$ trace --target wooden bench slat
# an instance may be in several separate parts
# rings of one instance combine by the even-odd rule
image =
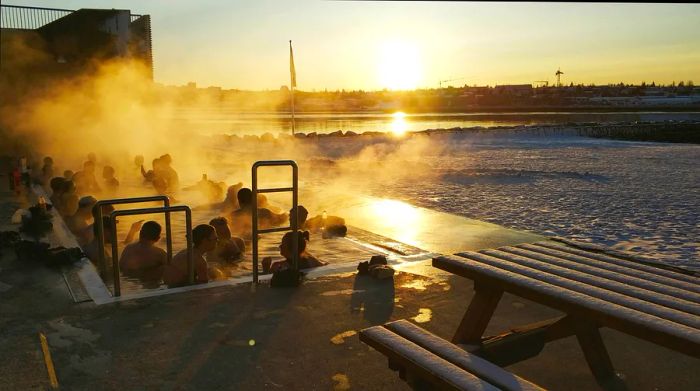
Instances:
[[[529,382],[482,358],[467,352],[453,344],[405,320],[400,320],[383,325],[384,327],[465,370],[504,390],[543,390],[538,386]]]
[[[660,293],[651,291],[628,284],[609,279],[609,276],[615,273],[608,273],[608,275],[597,275],[579,271],[572,268],[563,267],[527,257],[498,250],[484,250],[479,253],[516,263],[519,265],[531,268],[584,284],[608,290],[624,295],[694,315],[700,315],[700,305]]]
[[[433,266],[452,273],[474,280],[480,280],[485,283],[562,311],[591,319],[602,326],[610,327],[629,334],[695,357],[700,357],[700,330],[619,305],[581,293],[475,261],[463,258],[441,256],[433,259]]]
[[[631,296],[600,288],[591,285],[567,278],[562,277],[531,267],[523,266],[513,262],[495,257],[474,252],[465,252],[458,255],[512,272],[548,283],[559,287],[578,292],[583,294],[646,313],[681,324],[695,328],[700,330],[700,317],[694,316],[684,312],[650,303]]]
[[[690,291],[659,283],[635,276],[619,273],[612,270],[595,267],[590,265],[529,250],[518,247],[507,246],[498,249],[506,252],[527,257],[570,269],[613,280],[641,288],[652,291],[671,296],[693,303],[700,304],[700,295]]]
[[[656,275],[663,276],[678,281],[683,281],[697,288],[700,284],[700,278],[657,267],[652,266],[604,254],[587,251],[568,246],[564,246],[554,243],[545,241],[533,243],[533,245],[549,248],[555,250],[586,257],[600,261],[606,262],[633,269],[650,273]]]
[[[451,363],[441,358],[381,326],[376,326],[360,331],[360,339],[380,352],[393,360],[397,361],[409,371],[417,373],[421,378],[426,379],[437,387],[458,390],[474,390],[497,391],[498,388]]]

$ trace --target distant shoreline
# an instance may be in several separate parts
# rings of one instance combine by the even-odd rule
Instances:
[[[700,121],[685,121],[681,122],[669,121],[657,121],[655,122],[633,123],[624,122],[620,123],[590,124],[590,123],[521,125],[486,127],[458,127],[447,129],[429,129],[406,133],[412,135],[424,135],[458,133],[494,133],[499,131],[504,132],[535,132],[540,133],[544,136],[553,135],[566,135],[631,141],[700,144]],[[367,132],[361,133],[336,131],[331,133],[297,133],[294,137],[298,139],[309,139],[321,137],[391,136],[391,132]],[[264,141],[265,137],[259,138]]]

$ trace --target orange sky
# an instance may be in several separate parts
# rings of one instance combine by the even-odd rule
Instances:
[[[182,84],[192,81],[201,86],[248,89],[276,89],[289,83],[288,40],[294,41],[298,88],[303,90],[340,89],[398,89],[422,87],[435,88],[440,80],[459,79],[442,85],[531,83],[537,80],[555,81],[554,74],[559,66],[564,73],[563,82],[606,84],[700,80],[700,4],[499,3],[447,2],[340,2],[267,0],[253,1],[117,0],[109,1],[65,0],[61,1],[13,1],[11,4],[67,8],[118,8],[152,16],[155,75],[156,81],[166,84]]]

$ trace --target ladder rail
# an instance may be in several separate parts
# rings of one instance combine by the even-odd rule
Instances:
[[[265,193],[292,192],[292,210],[296,212],[298,205],[298,166],[294,160],[267,160],[265,161],[258,161],[253,164],[252,169],[252,230],[253,280],[254,284],[258,284],[258,236],[265,233],[289,231],[295,232],[294,239],[296,239],[298,234],[298,213],[291,213],[291,225],[286,227],[259,229],[258,224],[258,208],[257,195]],[[257,170],[261,167],[270,167],[273,166],[288,166],[292,167],[292,187],[273,188],[265,189],[258,189],[258,175]],[[298,270],[298,240],[292,240],[292,266],[294,270]]]
[[[186,219],[186,239],[188,262],[188,282],[191,286],[194,282],[193,243],[192,232],[192,218],[191,209],[185,205],[172,206],[148,208],[121,210],[112,212],[110,216],[110,221],[112,233],[111,239],[114,286],[114,296],[117,297],[121,296],[120,272],[117,231],[116,226],[118,216],[124,216],[163,213],[169,215],[170,212],[184,212]]]
[[[110,199],[98,201],[94,206],[95,210],[97,232],[99,265],[101,277],[104,279],[106,275],[106,261],[104,255],[104,232],[102,224],[97,224],[98,221],[101,222],[103,215],[101,206],[108,205],[128,204],[158,201],[163,201],[163,207],[170,207],[170,200],[168,196],[162,195],[151,196],[128,198]],[[165,216],[167,264],[170,264],[172,257],[172,246],[171,223],[170,214],[168,211]]]

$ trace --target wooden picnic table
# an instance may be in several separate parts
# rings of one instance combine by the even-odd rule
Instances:
[[[548,241],[474,252],[467,252],[433,258],[433,266],[474,281],[475,294],[453,338],[452,342],[501,366],[509,365],[538,355],[546,343],[573,335],[577,337],[587,362],[599,385],[613,389],[624,387],[617,377],[598,329],[608,327],[700,359],[700,277],[640,263],[622,257]],[[529,325],[514,327],[507,333],[490,337],[482,336],[504,292],[510,293],[561,311],[565,316]]]

